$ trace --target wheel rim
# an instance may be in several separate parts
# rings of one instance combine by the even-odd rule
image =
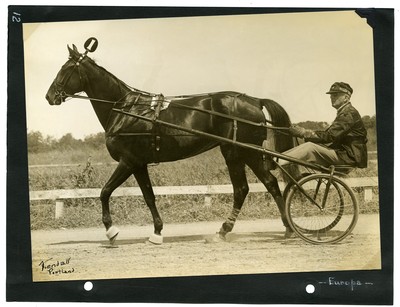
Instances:
[[[334,176],[331,181],[326,200],[325,208],[321,209],[314,204],[295,186],[292,187],[287,196],[286,209],[286,214],[290,226],[299,237],[306,241],[314,244],[335,243],[344,239],[354,228],[358,218],[358,202],[353,192],[346,183]],[[299,185],[322,207],[323,196],[327,189],[328,183],[330,176],[325,174],[315,174],[304,178],[299,181]]]

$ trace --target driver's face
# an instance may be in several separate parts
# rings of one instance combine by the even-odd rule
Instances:
[[[336,109],[340,108],[342,105],[349,101],[349,96],[345,93],[331,93],[330,96],[332,106]]]

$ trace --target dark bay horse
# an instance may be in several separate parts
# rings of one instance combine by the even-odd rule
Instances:
[[[290,235],[291,231],[286,219],[284,207],[285,203],[278,186],[277,180],[270,171],[274,166],[272,159],[261,152],[236,146],[174,129],[121,114],[112,110],[116,108],[145,116],[156,116],[163,121],[190,128],[230,139],[234,138],[239,142],[261,145],[267,136],[267,129],[240,122],[235,124],[232,120],[216,115],[183,108],[173,104],[164,110],[153,110],[150,106],[155,95],[133,89],[96,63],[85,54],[81,54],[74,45],[72,50],[69,46],[69,59],[61,68],[47,93],[46,98],[51,105],[60,105],[66,98],[80,92],[85,92],[89,98],[97,116],[106,133],[106,145],[111,157],[118,162],[118,166],[101,191],[102,219],[107,231],[107,236],[113,244],[119,230],[113,226],[109,208],[109,199],[114,190],[133,174],[141,189],[144,199],[152,214],[154,225],[154,233],[149,239],[154,243],[162,243],[161,231],[163,223],[156,206],[155,199],[147,167],[149,163],[157,162],[174,161],[197,155],[219,145],[226,163],[233,186],[234,203],[232,211],[219,231],[219,236],[223,238],[233,227],[249,189],[245,172],[245,165],[249,166],[277,203],[286,232],[285,236]],[[268,99],[260,99],[234,92],[219,92],[201,95],[197,95],[171,99],[187,106],[225,114],[258,123],[265,123],[266,119],[262,109],[266,108],[275,126],[290,127],[290,121],[286,111],[277,103]],[[281,152],[294,146],[292,137],[284,134],[275,134],[274,150]]]

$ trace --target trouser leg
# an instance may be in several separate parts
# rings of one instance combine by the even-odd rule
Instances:
[[[307,142],[300,145],[282,153],[282,154],[301,160],[309,162],[318,164],[324,166],[336,165],[341,164],[345,164],[338,156],[334,150],[325,146],[310,142]],[[284,165],[290,163],[288,160],[279,159],[279,164]]]

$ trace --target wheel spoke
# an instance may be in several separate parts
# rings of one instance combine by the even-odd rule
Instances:
[[[299,237],[308,242],[316,244],[331,243],[338,242],[346,237],[353,229],[357,221],[358,215],[358,202],[352,190],[341,180],[336,177],[331,177],[325,174],[314,174],[304,178],[298,182],[298,185],[290,190],[287,197],[286,211],[290,226],[297,233]],[[313,198],[310,197],[310,192],[312,192]],[[314,205],[317,203],[318,207]]]

